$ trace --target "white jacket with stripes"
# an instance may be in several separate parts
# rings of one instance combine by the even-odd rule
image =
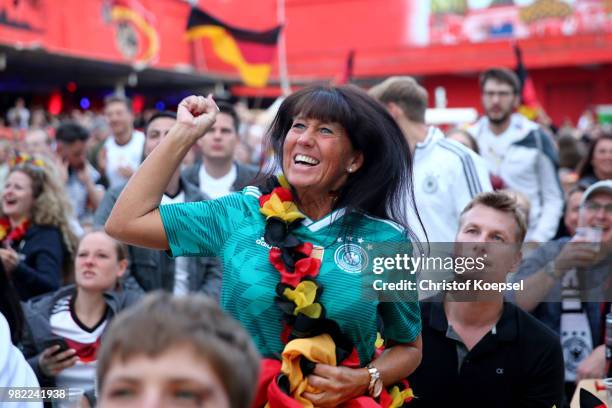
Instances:
[[[508,189],[518,191],[526,195],[530,202],[529,227],[525,241],[546,242],[553,238],[557,230],[558,224],[563,212],[564,199],[557,172],[558,168],[558,155],[554,141],[539,126],[518,113],[514,113],[511,117],[510,126],[503,134],[495,136],[490,132],[487,118],[483,117],[469,130],[478,143],[482,156],[491,172],[501,177]],[[503,149],[495,149],[493,143],[502,144]]]
[[[417,144],[413,157],[413,181],[416,205],[430,242],[454,242],[458,227],[460,213],[470,200],[480,192],[492,190],[487,166],[483,159],[475,153],[457,142],[446,139],[443,134],[438,128],[430,127],[425,140]],[[421,242],[425,242],[423,231],[413,211],[408,207],[409,225]]]

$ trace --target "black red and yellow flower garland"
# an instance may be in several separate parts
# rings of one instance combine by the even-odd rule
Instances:
[[[357,351],[350,339],[342,333],[338,324],[325,316],[325,307],[319,303],[323,288],[317,280],[322,260],[313,257],[313,244],[299,240],[291,233],[305,217],[299,210],[293,200],[292,192],[284,176],[270,180],[260,188],[263,194],[259,199],[260,211],[266,218],[264,239],[271,246],[269,257],[271,263],[280,274],[280,281],[276,288],[275,303],[283,313],[284,328],[280,338],[285,345],[294,339],[304,339],[326,334],[333,340],[337,364],[355,368],[360,366]],[[262,383],[272,382],[274,387],[268,390],[268,397],[274,398],[274,393],[290,395],[289,384],[286,373],[275,374],[280,367],[276,361],[264,360],[263,372],[258,389],[262,387]],[[378,403],[371,400],[372,406],[382,406],[388,408],[401,407],[412,400],[413,395],[408,383],[406,379],[383,393]],[[301,371],[300,376],[306,377],[314,370],[315,364],[302,357],[299,364]],[[274,404],[270,400],[266,406],[299,406],[298,403],[287,401],[284,395]],[[259,390],[254,407],[267,400]],[[370,406],[361,400],[355,406]]]
[[[319,302],[323,289],[322,285],[316,280],[321,266],[321,260],[313,257],[313,243],[301,242],[291,233],[305,217],[298,209],[293,201],[292,192],[282,176],[262,188],[263,195],[259,199],[261,213],[267,217],[264,238],[271,247],[269,257],[270,262],[280,274],[280,281],[277,286],[275,302],[282,311],[285,328],[281,337],[284,344],[294,338],[305,338],[328,333],[334,340],[338,349],[340,362],[352,352],[353,345],[348,338],[341,333],[338,325],[325,317],[325,308]]]

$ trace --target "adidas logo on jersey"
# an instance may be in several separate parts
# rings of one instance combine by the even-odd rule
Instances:
[[[272,248],[272,246],[271,246],[264,241],[266,240],[262,237],[260,237],[260,238],[256,240],[256,244],[264,247],[268,249],[268,250]]]

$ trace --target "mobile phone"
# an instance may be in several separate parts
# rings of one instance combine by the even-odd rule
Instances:
[[[49,341],[45,343],[44,348],[45,349],[47,349],[54,346],[59,346],[59,348],[54,354],[54,355],[65,351],[69,349],[69,347],[67,343],[62,339],[58,338]]]

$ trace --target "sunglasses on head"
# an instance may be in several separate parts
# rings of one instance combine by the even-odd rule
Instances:
[[[17,153],[15,157],[11,158],[9,161],[9,165],[11,168],[22,165],[30,167],[35,171],[39,170],[42,171],[45,166],[45,162],[41,159],[33,157],[27,154],[21,153]]]

